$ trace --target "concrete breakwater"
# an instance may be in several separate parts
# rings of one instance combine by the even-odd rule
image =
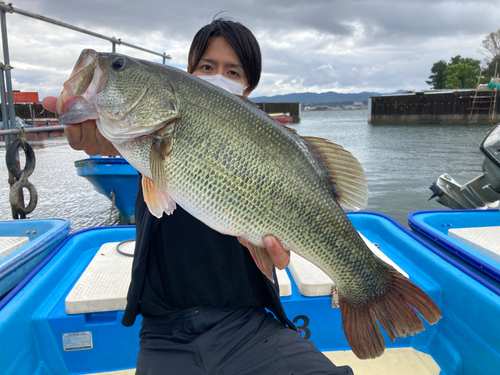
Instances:
[[[369,111],[368,122],[386,124],[472,124],[476,123],[483,124],[500,122],[500,117],[498,113],[500,97],[496,90],[450,90],[446,91],[412,92],[403,94],[371,97],[369,101]]]

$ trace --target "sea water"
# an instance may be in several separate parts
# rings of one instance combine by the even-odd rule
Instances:
[[[407,227],[407,214],[418,209],[446,209],[433,200],[427,201],[432,194],[428,187],[442,174],[447,172],[462,185],[482,173],[481,168],[483,157],[477,146],[493,125],[395,125],[371,124],[367,122],[368,110],[340,110],[336,111],[302,111],[300,123],[291,125],[300,135],[322,137],[341,145],[358,159],[365,170],[369,191],[369,198],[366,210],[386,214]],[[74,161],[88,157],[83,151],[74,151],[63,137],[50,140],[30,141],[36,156],[36,169],[29,179],[38,191],[38,206],[27,218],[70,218],[73,231],[93,226],[112,225],[119,224],[119,216],[108,198],[96,192],[87,180],[77,175]],[[12,220],[9,198],[8,172],[5,163],[5,148],[0,146],[0,220]]]
[[[119,222],[119,213],[115,210],[111,210],[112,202],[101,194],[96,192],[91,184],[84,177],[78,177],[74,161],[89,157],[82,151],[75,151],[69,146],[65,137],[59,137],[51,140],[29,141],[35,153],[36,165],[33,174],[27,179],[37,188],[38,202],[34,211],[26,217],[35,219],[48,218],[64,218],[70,220],[72,231],[94,226],[113,225]],[[5,162],[5,147],[0,147],[0,220],[12,220],[11,207],[9,201],[8,171]],[[20,151],[21,164],[23,165],[24,153]],[[30,198],[25,196],[25,200]]]
[[[367,122],[368,110],[343,110],[341,111],[326,111],[302,112],[302,122],[294,127],[300,135],[311,135],[323,137],[342,146],[356,157],[364,168],[368,182],[369,198],[366,210],[386,214],[407,227],[407,214],[415,210],[436,209],[448,209],[434,200],[428,201],[432,193],[428,188],[441,174],[448,173],[461,185],[482,174],[482,163],[484,159],[479,149],[479,144],[493,125],[430,125],[406,124],[396,125],[372,124]]]

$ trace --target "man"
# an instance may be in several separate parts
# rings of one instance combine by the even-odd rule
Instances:
[[[144,201],[140,183],[136,205],[136,248],[126,310],[122,322],[126,326],[132,325],[139,312],[143,317],[140,346],[136,374],[353,374],[349,367],[336,367],[308,341],[301,338],[285,315],[280,301],[276,277],[274,285],[259,271],[248,251],[235,238],[218,233],[191,216],[179,206],[171,215],[158,219],[151,215]],[[195,35],[188,57],[188,72],[238,95],[248,96],[259,82],[261,69],[260,48],[252,33],[241,24],[221,19],[217,19],[204,27]],[[92,121],[81,124],[68,126],[66,132],[71,146],[89,153],[116,154],[114,147],[102,137]],[[288,265],[289,257],[274,236],[266,236],[264,242],[274,264],[281,270]],[[50,111],[48,102],[44,104]]]

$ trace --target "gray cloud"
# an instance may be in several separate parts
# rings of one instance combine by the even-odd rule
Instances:
[[[433,63],[443,59],[447,61],[456,54],[483,60],[477,50],[486,35],[498,29],[497,17],[500,1],[458,1],[420,0],[411,1],[381,0],[377,1],[259,0],[237,2],[225,0],[199,1],[171,1],[145,0],[137,2],[87,0],[82,2],[62,0],[21,0],[13,2],[15,7],[85,28],[160,52],[166,52],[172,56],[171,64],[185,70],[188,49],[194,33],[213,18],[217,12],[225,11],[224,15],[249,27],[257,37],[262,48],[264,73],[261,82],[254,95],[271,95],[295,92],[322,92],[327,91],[350,92],[372,91],[389,92],[401,89],[424,89]],[[7,21],[15,89],[39,91],[41,97],[59,93],[82,49],[111,50],[111,43],[14,14],[7,14]],[[161,62],[160,58],[120,46],[118,52]]]

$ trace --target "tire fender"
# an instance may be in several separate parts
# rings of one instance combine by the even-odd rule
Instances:
[[[35,154],[31,146],[26,142],[24,142],[24,146],[20,139],[14,139],[7,148],[6,153],[6,162],[8,171],[17,179],[20,179],[23,172],[26,172],[27,176],[30,176],[33,172],[35,168],[36,159],[35,158]],[[17,166],[16,157],[16,151],[20,148],[25,152],[26,160],[25,168],[22,170]]]
[[[27,176],[25,172],[23,172],[20,179],[11,187],[10,192],[9,199],[13,210],[19,214],[23,214],[26,215],[31,213],[36,207],[38,198],[36,189],[33,184],[28,181]],[[27,189],[30,195],[30,199],[28,204],[25,208],[23,203],[19,202],[19,193],[23,188]]]

